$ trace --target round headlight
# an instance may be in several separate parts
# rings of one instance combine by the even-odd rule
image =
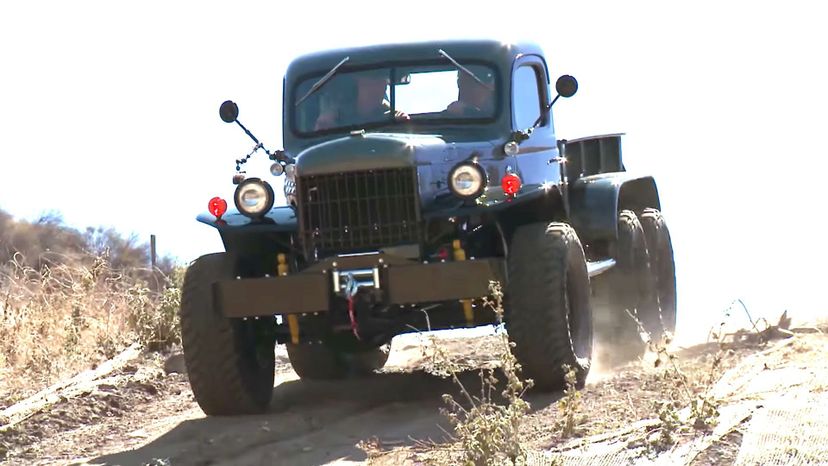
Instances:
[[[486,188],[486,178],[483,170],[477,163],[465,163],[457,166],[449,173],[449,185],[452,192],[458,196],[465,198],[474,198],[480,196]]]
[[[235,191],[234,198],[235,204],[240,213],[252,218],[264,216],[272,207],[274,202],[274,194],[271,186],[267,183],[257,178],[249,178],[240,183]]]

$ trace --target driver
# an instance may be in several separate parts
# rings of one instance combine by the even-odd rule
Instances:
[[[487,116],[493,114],[495,101],[494,96],[494,75],[489,71],[474,74],[480,79],[480,82],[469,74],[459,69],[457,81],[458,89],[458,100],[449,104],[445,111],[450,114],[460,116]]]
[[[352,82],[351,91],[346,91],[342,102],[333,105],[327,111],[323,111],[317,119],[315,126],[316,130],[326,129],[338,126],[348,126],[366,122],[375,122],[385,120],[390,112],[390,106],[386,99],[386,92],[389,81],[388,70],[375,70],[364,72],[357,72],[342,77]],[[409,116],[403,112],[395,111],[395,120],[400,121],[410,120]]]

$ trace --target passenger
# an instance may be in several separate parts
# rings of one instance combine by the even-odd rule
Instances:
[[[390,105],[386,99],[386,90],[389,82],[387,69],[367,72],[357,72],[342,78],[350,80],[353,84],[351,91],[346,91],[340,102],[331,104],[330,108],[322,112],[318,118],[315,125],[316,130],[326,129],[338,126],[346,126],[357,125],[361,123],[372,123],[386,120],[390,112]],[[409,116],[403,112],[395,111],[395,120],[400,121],[410,120]]]
[[[466,72],[459,70],[457,82],[458,86],[458,100],[450,104],[445,111],[450,114],[460,116],[492,116],[495,104],[494,91],[494,75],[490,72],[479,72],[474,74],[480,81]]]

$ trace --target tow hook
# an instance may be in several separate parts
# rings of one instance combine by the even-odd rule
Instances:
[[[294,314],[288,314],[287,320],[291,338],[291,344],[299,344],[299,326],[298,317]],[[286,258],[285,254],[278,254],[277,259],[277,271],[279,276],[287,276],[289,268],[286,262]]]
[[[474,326],[474,318],[472,306],[472,301],[468,299],[461,300],[461,302],[467,326],[470,327]],[[460,240],[454,240],[452,243],[454,259],[456,261],[466,261],[466,254],[463,248]]]

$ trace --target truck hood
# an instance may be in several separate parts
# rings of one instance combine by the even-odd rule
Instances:
[[[328,141],[304,150],[297,157],[297,174],[303,176],[367,170],[411,167],[447,161],[449,152],[453,152],[453,144],[446,142],[441,136],[385,133],[360,134],[354,135]]]

